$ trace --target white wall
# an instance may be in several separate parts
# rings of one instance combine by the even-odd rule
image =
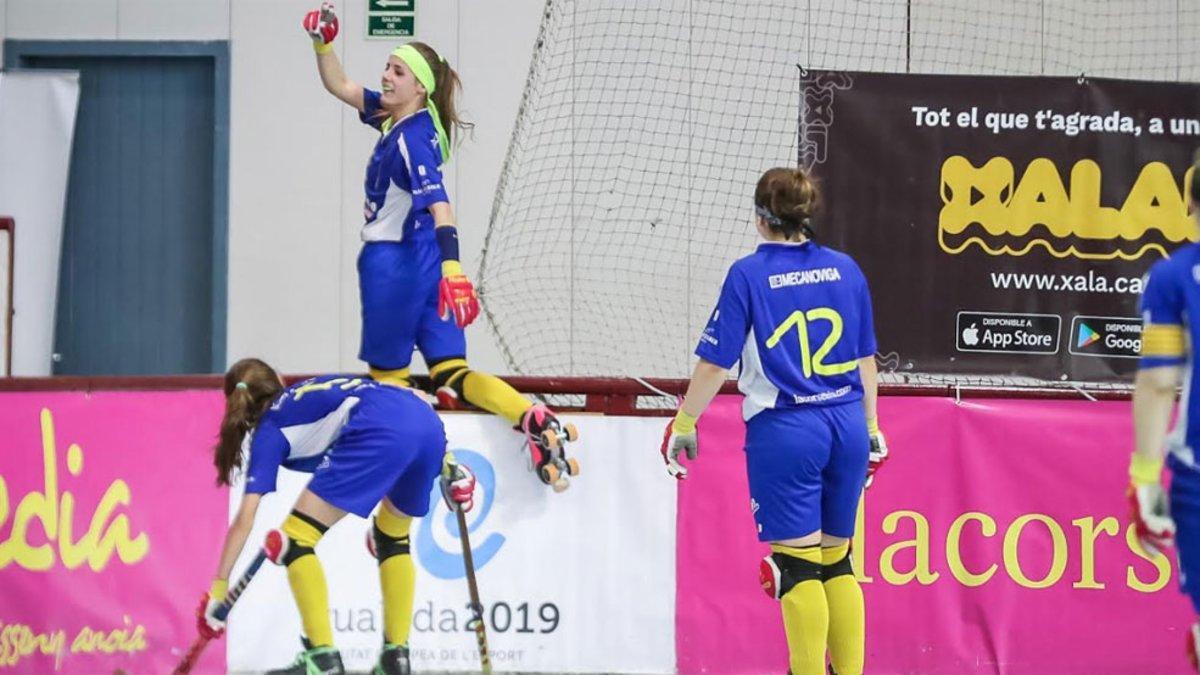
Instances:
[[[318,82],[310,42],[299,26],[307,4],[293,0],[0,0],[0,43],[5,38],[59,40],[230,40],[231,53],[231,121],[229,246],[228,358],[259,354],[293,373],[357,368],[359,321],[355,260],[360,244],[362,176],[376,133],[359,123],[355,113],[325,93]],[[416,38],[431,43],[456,67],[465,85],[460,110],[477,128],[447,167],[448,181],[460,224],[463,258],[469,274],[477,269],[494,190],[526,75],[544,0],[417,0]],[[336,45],[351,78],[373,87],[394,42],[365,39],[365,0],[338,3],[343,28]],[[503,372],[504,365],[487,329],[480,323],[468,329],[469,354],[476,367]]]
[[[0,39],[230,40],[232,57],[228,339],[228,357],[260,355],[293,372],[362,368],[356,357],[359,327],[355,262],[361,218],[361,177],[375,134],[358,122],[355,114],[322,92],[301,20],[308,3],[297,0],[0,0]],[[1189,48],[1200,25],[1200,11],[1189,1],[1174,21],[1176,0],[1154,0],[1145,6],[1080,0],[1070,3],[1015,0],[1012,7],[985,7],[969,0],[913,0],[911,17],[905,17],[905,2],[880,3],[863,0],[806,0],[805,48],[812,66],[898,70],[904,68],[906,20],[914,27],[911,65],[913,72],[1029,72],[1031,63],[1045,61],[1047,74],[1106,73],[1105,64],[1115,62],[1145,78],[1200,79],[1200,50]],[[545,0],[417,0],[417,38],[432,43],[457,67],[464,82],[463,114],[478,126],[446,170],[458,218],[467,272],[476,273],[496,184],[521,95]],[[336,45],[351,78],[373,85],[393,43],[364,39],[366,0],[341,2],[342,32]],[[467,331],[474,366],[502,373],[507,370],[487,328],[480,323]],[[1162,47],[1147,55],[1133,48],[1150,36]],[[1062,56],[1046,39],[1074,45],[1074,53]],[[1014,17],[1044,7],[1043,21]],[[721,11],[739,11],[737,2],[715,3]],[[980,13],[989,14],[990,28],[981,35]],[[1167,10],[1157,18],[1146,8]]]

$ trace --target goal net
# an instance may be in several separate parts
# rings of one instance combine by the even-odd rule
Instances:
[[[498,187],[483,256],[480,283],[485,310],[514,372],[541,375],[687,377],[694,359],[692,351],[730,263],[755,246],[751,198],[755,181],[765,168],[797,163],[799,75],[808,68],[889,72],[1076,75],[1172,80],[1200,79],[1200,50],[1188,49],[1200,27],[1200,4],[1175,2],[1115,3],[1103,1],[978,3],[967,0],[741,0],[732,3],[703,0],[547,0],[520,109]],[[900,378],[916,382],[924,375],[900,374]]]

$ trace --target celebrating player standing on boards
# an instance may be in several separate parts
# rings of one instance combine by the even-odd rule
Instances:
[[[230,572],[250,533],[262,495],[275,491],[279,467],[314,474],[280,529],[270,532],[264,547],[271,562],[287,567],[288,579],[301,616],[305,647],[294,664],[271,674],[344,673],[339,653],[333,643],[325,575],[313,549],[327,530],[349,512],[365,518],[379,504],[369,545],[379,564],[383,600],[384,646],[375,673],[391,675],[410,673],[407,639],[411,624],[415,569],[409,553],[409,531],[412,518],[427,515],[432,483],[441,471],[443,492],[450,508],[471,509],[475,477],[445,454],[446,439],[442,422],[430,407],[413,392],[350,376],[321,376],[286,388],[272,367],[257,359],[244,359],[234,364],[225,375],[226,408],[214,454],[218,483],[228,484],[249,455],[244,497],[225,538],[215,581],[200,603],[199,629],[206,638],[218,636],[225,626],[215,613],[226,592]]]
[[[531,466],[541,480],[561,491],[568,486],[567,476],[579,473],[577,462],[564,458],[564,443],[578,436],[572,425],[562,425],[545,405],[531,403],[499,378],[467,368],[464,328],[480,313],[476,293],[461,268],[455,218],[442,179],[441,166],[450,158],[454,133],[468,127],[458,116],[454,100],[460,79],[444,58],[423,42],[412,42],[394,50],[386,63],[378,93],[349,80],[331,46],[338,32],[338,20],[330,3],[306,15],[303,26],[313,39],[319,75],[327,91],[360,112],[360,120],[382,132],[366,168],[363,246],[358,262],[363,324],[359,358],[367,362],[375,379],[407,387],[413,347],[419,349],[427,362],[441,403],[450,407],[461,399],[505,418],[525,433]]]
[[[797,675],[825,674],[826,644],[836,673],[843,675],[861,674],[864,660],[864,613],[862,592],[850,568],[849,545],[863,484],[886,458],[887,450],[876,419],[877,377],[872,309],[866,280],[852,258],[816,243],[809,223],[818,195],[812,180],[799,169],[773,168],[760,177],[754,196],[757,230],[767,242],[731,266],[714,310],[696,349],[699,359],[680,410],[666,430],[662,450],[670,474],[685,479],[689,470],[678,462],[680,453],[697,459],[696,421],[726,380],[728,370],[740,359],[739,389],[745,396],[743,410],[746,421],[745,449],[753,512],[760,541],[769,542],[772,554],[760,564],[764,590],[781,602],[792,671]]]
[[[1194,452],[1200,445],[1200,394],[1195,389],[1199,381],[1195,349],[1200,342],[1200,331],[1194,317],[1200,316],[1200,244],[1189,243],[1174,251],[1169,258],[1156,262],[1150,269],[1141,302],[1143,325],[1140,362],[1133,397],[1135,448],[1131,458],[1129,492],[1136,530],[1143,547],[1153,554],[1177,539],[1182,588],[1200,615],[1200,466]],[[1200,622],[1187,631],[1186,651],[1194,667],[1200,667]],[[1186,382],[1176,428],[1168,440],[1167,432],[1180,380]],[[1164,493],[1160,479],[1167,448],[1172,476],[1169,501]],[[1200,204],[1200,183],[1194,173],[1200,172],[1200,160],[1192,176],[1191,197],[1193,205]]]

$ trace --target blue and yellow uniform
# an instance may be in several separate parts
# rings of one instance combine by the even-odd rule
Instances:
[[[1200,613],[1200,470],[1195,451],[1200,445],[1200,398],[1195,390],[1198,381],[1197,364],[1194,354],[1195,345],[1200,344],[1200,327],[1188,318],[1200,315],[1200,244],[1188,244],[1173,252],[1170,257],[1154,264],[1148,274],[1142,298],[1143,327],[1140,369],[1170,366],[1183,367],[1183,390],[1176,424],[1167,440],[1168,464],[1172,470],[1169,504],[1172,518],[1176,526],[1176,540],[1183,590],[1191,599],[1196,610]]]
[[[422,516],[428,513],[431,486],[441,470],[446,441],[443,423],[430,406],[411,391],[377,383],[371,379],[346,375],[330,375],[313,378],[287,388],[275,400],[243,442],[249,453],[245,492],[263,494],[275,491],[279,467],[314,474],[307,488],[333,506],[366,518],[384,496],[408,516]]]
[[[365,244],[358,258],[358,266],[363,325],[359,358],[379,370],[397,370],[409,366],[414,346],[420,350],[428,363],[466,356],[464,332],[452,321],[442,321],[438,315],[438,292],[442,260],[430,205],[449,201],[443,182],[438,135],[430,112],[426,107],[394,123],[380,108],[380,92],[364,89],[361,121],[382,132],[366,169],[363,239]]]
[[[751,498],[760,541],[778,541],[800,537],[819,530],[837,537],[852,537],[858,498],[865,480],[870,444],[862,402],[863,390],[857,360],[875,354],[876,347],[869,289],[861,271],[849,256],[811,241],[800,243],[766,243],[730,267],[717,304],[695,352],[700,358],[727,369],[740,360],[739,388],[745,396],[746,449]]]

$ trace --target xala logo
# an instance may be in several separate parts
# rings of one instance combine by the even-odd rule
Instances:
[[[442,547],[433,531],[441,522],[444,535],[442,539],[458,540],[459,529],[456,515],[447,508],[442,498],[439,486],[435,480],[430,497],[431,508],[428,515],[420,520],[415,543],[416,555],[422,566],[434,576],[443,579],[456,579],[465,577],[465,567],[460,547],[457,541],[447,549]],[[497,488],[495,470],[489,460],[475,451],[460,448],[452,450],[458,461],[468,466],[477,478],[477,496],[474,509],[467,514],[468,532],[473,534],[484,524],[494,504]],[[472,540],[473,558],[477,570],[482,569],[498,552],[506,540],[500,533],[492,533],[481,541]]]
[[[968,327],[962,330],[962,337],[963,343],[968,346],[976,346],[979,342],[977,324],[973,323]]]

